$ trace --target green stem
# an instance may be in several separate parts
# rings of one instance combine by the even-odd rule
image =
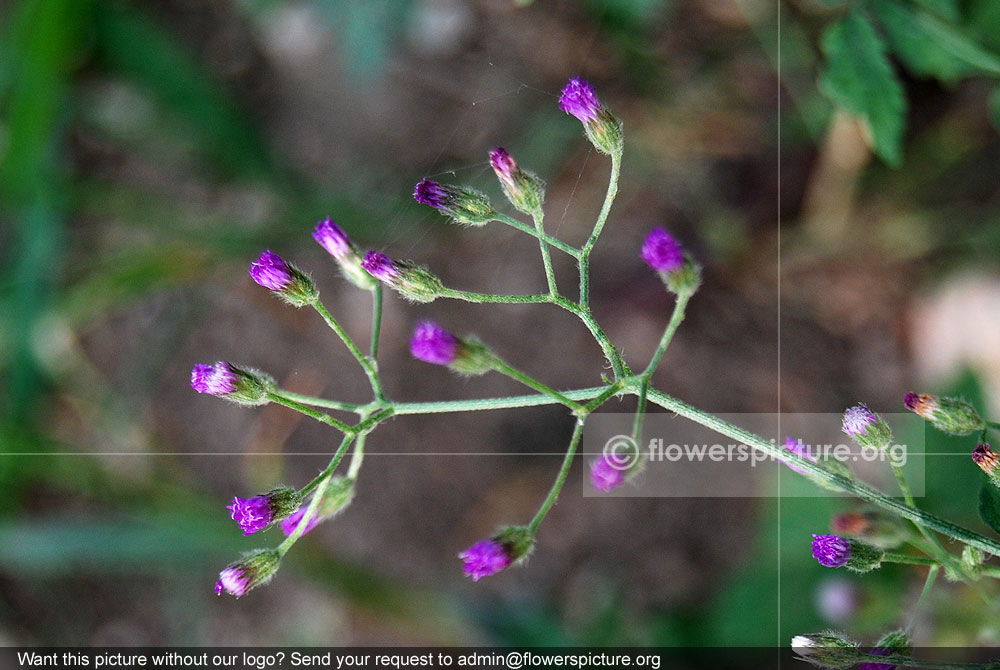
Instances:
[[[939,566],[939,561],[935,558],[915,556],[891,553],[885,553],[882,558],[882,563],[891,563],[915,565],[924,565]]]
[[[928,542],[932,551],[928,552],[934,555],[939,563],[947,565],[959,573],[971,578],[964,565],[956,561],[955,557],[942,545],[939,539],[920,524],[911,521],[920,533]],[[891,467],[907,506],[916,509],[915,500],[901,467],[891,462]]]
[[[584,324],[601,347],[607,360],[611,365],[615,376],[618,380],[627,375],[626,367],[617,350],[603,331],[588,309],[569,300],[562,296],[556,296],[550,301],[558,306],[576,315]]]
[[[580,306],[585,308],[589,307],[589,256],[601,233],[608,217],[612,205],[617,194],[622,157],[620,152],[611,156],[612,164],[608,187],[602,208],[589,238],[580,250],[579,261],[580,280],[579,301]]]
[[[940,566],[933,566],[929,571],[921,592],[911,614],[910,620],[906,628],[907,635],[911,636],[919,612],[922,605],[933,587],[940,570]]]
[[[489,294],[457,290],[445,288],[439,294],[440,297],[462,300],[467,302],[483,304],[493,303],[528,304],[533,303],[549,303],[553,302],[552,296],[547,294],[537,295],[509,295]]]
[[[370,350],[370,360],[377,370],[377,360],[380,337],[382,315],[383,295],[383,288],[381,282],[377,282],[375,286],[372,290],[373,304]]]
[[[495,357],[494,369],[499,372],[533,389],[551,397],[576,412],[582,409],[580,405],[554,389],[513,367],[498,357]]]
[[[281,395],[278,392],[268,393],[268,398],[272,401],[299,412],[308,416],[316,420],[327,424],[347,434],[353,434],[354,429],[342,422],[326,414],[313,409],[301,403]]]
[[[540,234],[525,224],[518,220],[504,214],[498,213],[496,215],[498,220],[507,225],[530,235],[544,241],[547,244],[575,258],[579,258],[579,250],[565,243],[558,239],[543,233]]]
[[[539,244],[548,287],[550,295],[558,295],[558,290],[548,246],[544,240],[544,226],[543,228],[544,214],[540,207],[538,211],[532,214],[532,218],[538,235]]]
[[[577,418],[573,433],[559,473],[545,500],[529,524],[528,529],[532,534],[536,533],[539,526],[554,504],[568,475],[571,466],[582,434],[585,418],[581,416]]]
[[[364,456],[364,451],[367,433],[363,433],[357,438],[351,460],[349,464],[347,477],[350,479],[356,479],[363,462]]]
[[[848,493],[942,534],[991,554],[1000,554],[1000,543],[974,531],[962,527],[915,507],[911,507],[900,501],[890,497],[866,484],[833,472],[820,465],[781,448],[765,439],[656,390],[650,389],[648,396],[652,402],[717,432],[765,453],[775,460],[783,460],[805,471],[814,478],[824,481],[835,489]]]
[[[342,341],[361,366],[369,380],[373,392],[377,400],[384,400],[380,382],[374,365],[371,359],[367,358],[321,302],[317,300],[313,305],[316,310]]]
[[[633,426],[632,438],[637,442],[641,441],[641,435],[647,400],[647,393],[650,380],[679,326],[684,319],[686,306],[693,293],[685,292],[677,295],[672,314],[658,345],[646,368],[640,376],[639,398]]]
[[[518,408],[535,406],[556,404],[560,401],[547,394],[528,395],[498,398],[494,398],[408,403],[398,403],[394,405],[395,414],[404,415],[493,410]],[[564,396],[572,400],[588,400],[600,394],[609,387],[602,386],[598,387],[560,392]]]
[[[363,407],[360,405],[347,403],[310,396],[293,392],[283,389],[277,389],[276,394],[293,401],[311,406],[357,413]]]
[[[305,513],[296,528],[275,550],[281,558],[304,532],[309,522],[316,513],[323,495],[330,480],[330,476],[339,464],[351,443],[356,437],[352,434],[346,434],[330,463],[322,473],[299,492],[303,497],[315,488],[315,493]]]

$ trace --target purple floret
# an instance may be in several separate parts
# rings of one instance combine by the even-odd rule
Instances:
[[[849,435],[854,436],[866,434],[869,427],[876,423],[878,419],[872,411],[864,404],[860,404],[846,410],[843,419],[843,431]]]
[[[273,521],[273,513],[271,508],[270,499],[266,496],[255,496],[247,499],[234,497],[233,503],[227,506],[231,513],[232,518],[244,532],[245,537],[251,535],[267,527]]]
[[[652,269],[658,272],[670,272],[682,268],[684,261],[683,247],[664,228],[658,227],[649,232],[643,244],[640,256]]]
[[[495,147],[489,154],[491,166],[497,175],[501,180],[511,180],[515,171],[517,170],[517,166],[514,160],[503,147]]]
[[[473,545],[458,555],[464,562],[463,566],[465,573],[475,581],[483,577],[497,573],[509,566],[512,560],[502,544],[494,540],[483,540]]]
[[[309,505],[304,505],[281,522],[281,530],[285,536],[291,535],[298,527]],[[309,521],[302,532],[303,535],[309,532],[318,525],[321,520],[317,511]]]
[[[455,361],[461,345],[460,341],[452,334],[431,321],[425,321],[418,324],[411,339],[411,353],[415,358],[432,364],[447,365]]]
[[[814,462],[816,461],[816,457],[811,453],[809,445],[803,443],[803,442],[792,437],[787,437],[783,445],[785,449],[801,457]],[[799,474],[806,474],[804,470],[790,463],[784,462],[788,467]]]
[[[603,455],[592,462],[590,470],[591,481],[595,489],[602,492],[608,492],[620,486],[624,483],[624,472],[614,464],[608,456]]]
[[[362,262],[362,267],[378,280],[385,282],[390,282],[399,276],[399,271],[396,267],[394,262],[386,255],[373,251],[369,251],[366,255]]]
[[[578,77],[570,79],[562,91],[559,102],[559,109],[574,116],[585,124],[592,121],[596,120],[600,109],[600,105],[593,88],[586,80]]]
[[[215,586],[215,591],[217,595],[221,595],[224,590],[234,596],[239,597],[243,595],[247,592],[251,577],[250,572],[240,566],[231,566],[224,569],[220,572],[220,577]]]
[[[349,238],[343,230],[333,221],[329,217],[317,223],[313,235],[314,239],[330,254],[338,260],[351,252],[351,243]]]
[[[258,260],[252,263],[249,272],[254,281],[264,287],[274,291],[284,291],[294,279],[288,266],[282,258],[268,249],[260,256]]]
[[[417,184],[413,195],[416,201],[419,203],[442,209],[446,206],[448,198],[448,194],[445,188],[440,184],[429,179],[424,178]]]
[[[832,568],[841,567],[847,564],[851,556],[851,544],[849,540],[839,536],[827,534],[819,535],[813,534],[812,551],[813,555],[821,565]]]
[[[191,379],[191,386],[198,392],[217,396],[232,393],[236,388],[237,379],[229,364],[224,361],[219,361],[214,364],[196,364],[192,370]]]

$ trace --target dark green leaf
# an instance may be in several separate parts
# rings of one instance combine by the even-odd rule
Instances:
[[[985,479],[980,490],[979,503],[979,514],[983,521],[999,534],[1000,532],[1000,489],[991,480]]]
[[[827,60],[819,81],[820,90],[840,108],[859,118],[867,127],[867,140],[877,155],[892,166],[898,165],[901,157],[901,146],[905,121],[906,102],[902,86],[887,57],[885,45],[865,15],[855,8],[831,25],[824,33],[821,45]]]

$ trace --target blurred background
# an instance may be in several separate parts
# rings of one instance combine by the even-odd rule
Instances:
[[[248,263],[267,247],[312,273],[328,306],[354,336],[367,338],[369,297],[342,280],[309,233],[317,220],[331,215],[363,246],[429,265],[449,286],[487,292],[533,292],[545,284],[534,240],[498,224],[462,230],[410,198],[422,176],[477,187],[503,203],[486,155],[497,144],[547,181],[547,230],[576,245],[586,239],[603,197],[610,162],[589,147],[577,121],[557,110],[558,93],[569,76],[585,75],[626,127],[626,153],[620,195],[593,259],[593,303],[597,318],[635,366],[649,357],[669,313],[670,297],[636,255],[646,230],[664,224],[705,264],[705,283],[654,380],[659,388],[715,412],[837,412],[862,399],[879,411],[900,411],[906,391],[957,392],[1000,417],[1000,144],[992,62],[955,63],[953,51],[895,41],[891,63],[906,103],[894,168],[871,154],[872,130],[833,107],[818,85],[824,30],[850,8],[833,0],[539,0],[525,7],[509,0],[26,0],[0,3],[0,643],[8,645],[499,644],[784,645],[793,635],[836,625],[869,642],[907,620],[925,571],[896,566],[864,577],[820,568],[809,554],[809,541],[848,500],[584,498],[578,462],[527,566],[474,584],[463,577],[456,553],[502,524],[529,520],[555,475],[572,424],[557,407],[393,419],[372,434],[353,506],[296,545],[273,582],[238,601],[212,592],[218,571],[246,549],[277,544],[276,530],[244,539],[223,506],[279,482],[300,486],[326,464],[337,435],[283,407],[241,408],[190,389],[192,365],[225,359],[264,369],[293,391],[349,401],[366,400],[364,377],[316,314],[282,305],[247,276]],[[388,295],[380,359],[388,394],[396,400],[426,400],[523,393],[516,384],[493,375],[466,380],[409,358],[406,341],[416,320],[429,317],[458,332],[475,332],[513,363],[558,388],[600,384],[601,353],[577,320],[545,306],[410,305]],[[975,512],[981,474],[966,456],[975,443],[927,433],[927,458],[926,507],[986,533]],[[919,645],[1000,644],[995,620],[974,591],[942,580],[918,620]],[[1000,12],[991,0],[922,1],[984,51],[1000,47]],[[561,285],[573,286],[573,268],[556,256]]]

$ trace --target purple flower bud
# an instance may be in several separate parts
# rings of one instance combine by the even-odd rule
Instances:
[[[336,476],[331,479],[316,510],[315,514],[310,518],[302,532],[303,535],[309,532],[321,522],[334,516],[345,509],[353,499],[354,491],[354,480],[346,477]],[[298,528],[310,504],[302,504],[297,510],[281,522],[281,529],[284,535],[289,536]]]
[[[318,222],[313,233],[314,238],[330,255],[339,260],[343,259],[351,254],[353,250],[353,246],[349,238],[339,225],[336,224],[331,218],[327,218]]]
[[[584,79],[577,77],[569,80],[561,93],[559,104],[559,109],[574,116],[584,124],[597,120],[601,106],[591,85]]]
[[[858,665],[856,670],[894,670],[898,667],[894,664],[867,662]],[[892,650],[883,648],[875,648],[868,655],[875,656],[880,656],[884,657],[893,655]]]
[[[591,480],[595,489],[602,492],[608,492],[620,486],[624,483],[624,472],[620,467],[616,467],[617,461],[612,460],[608,455],[604,454],[591,463],[590,472]]]
[[[256,261],[252,263],[249,272],[254,281],[260,285],[273,291],[285,291],[293,281],[293,276],[289,267],[281,257],[267,249]]]
[[[491,165],[498,178],[503,182],[512,182],[515,173],[518,169],[517,165],[513,159],[503,147],[497,147],[490,151],[489,156]]]
[[[237,597],[244,595],[249,590],[249,586],[251,579],[251,574],[242,566],[236,565],[225,568],[221,572],[215,586],[215,591],[218,596],[225,591]]]
[[[1000,456],[986,443],[980,443],[972,452],[971,456],[973,460],[987,475],[994,476],[1000,475]]]
[[[537,216],[541,211],[544,198],[544,183],[534,174],[521,170],[513,159],[503,147],[496,147],[489,153],[491,165],[500,182],[504,192],[511,204],[520,211],[530,215]]]
[[[684,255],[682,246],[662,226],[652,230],[645,239],[640,256],[653,270],[663,273],[668,273],[680,269],[684,263]]]
[[[445,188],[440,184],[424,177],[416,186],[413,196],[418,203],[430,206],[439,209],[445,209],[446,205],[450,197]]]
[[[432,364],[447,365],[453,363],[458,355],[462,343],[454,335],[431,321],[425,321],[418,324],[411,339],[411,353],[415,358]]]
[[[800,440],[790,437],[786,437],[784,444],[785,449],[801,457],[811,461],[816,462],[816,458],[811,452],[809,445],[805,444]],[[804,470],[796,466],[786,462],[785,464],[792,470],[800,474],[807,474]]]
[[[245,499],[234,497],[232,504],[226,506],[231,512],[231,517],[244,532],[244,536],[249,536],[267,527],[273,520],[270,502],[267,496],[260,495]]]
[[[871,427],[877,423],[878,419],[874,413],[864,404],[860,404],[846,410],[842,422],[843,431],[849,435],[854,436],[865,435]]]
[[[394,261],[384,254],[373,251],[369,251],[364,258],[362,264],[365,270],[377,279],[386,283],[391,283],[399,277],[400,273]]]
[[[192,370],[191,379],[191,385],[197,392],[218,396],[225,395],[235,392],[237,385],[237,377],[229,362],[219,361],[214,364],[196,364]]]
[[[938,407],[938,402],[936,396],[909,392],[904,397],[904,404],[906,408],[926,419],[932,419]]]
[[[478,542],[459,554],[459,558],[463,560],[465,573],[475,581],[483,577],[497,573],[503,570],[511,564],[513,560],[502,543],[496,540],[491,539]]]
[[[814,556],[821,565],[832,568],[841,567],[847,564],[851,557],[851,543],[848,539],[834,535],[813,535],[812,552]]]
[[[269,581],[277,571],[280,561],[280,555],[275,550],[257,550],[246,555],[240,560],[229,565],[220,572],[219,579],[215,585],[215,591],[218,596],[225,591],[237,597],[241,597],[254,588]]]

